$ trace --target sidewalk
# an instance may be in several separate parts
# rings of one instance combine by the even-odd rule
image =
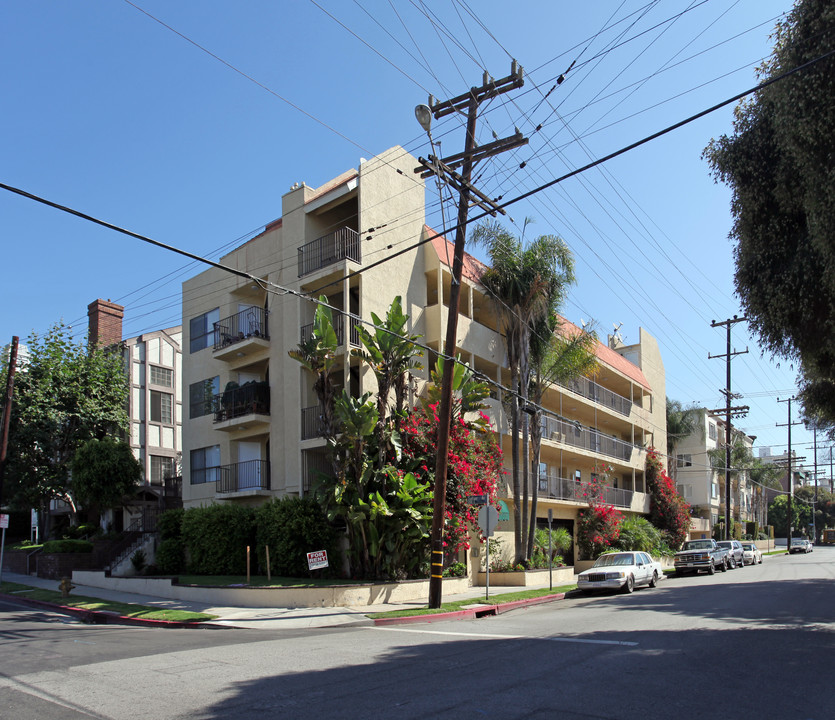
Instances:
[[[159,608],[167,608],[212,614],[218,616],[215,620],[196,624],[203,627],[230,627],[256,629],[301,629],[376,624],[366,614],[425,607],[426,600],[349,607],[289,608],[254,608],[226,607],[167,599],[76,584],[67,602],[68,607],[72,605],[72,595],[94,597],[107,600]],[[472,587],[463,593],[445,596],[443,600],[448,601],[480,598],[485,605],[490,604],[495,595],[500,594],[547,587],[547,583],[537,587],[511,587],[491,588],[490,599],[485,601],[485,587]],[[58,590],[58,581],[7,572],[3,572],[3,580],[45,589]],[[419,620],[425,622],[449,618],[454,613],[429,616],[420,616]],[[542,601],[538,598],[531,601],[521,601],[522,605],[534,604]],[[141,620],[131,624],[144,624]],[[413,618],[406,622],[416,622]],[[13,599],[13,595],[6,596]]]

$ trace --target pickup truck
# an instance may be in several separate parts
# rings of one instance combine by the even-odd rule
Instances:
[[[691,571],[696,573],[700,570],[705,570],[712,575],[717,570],[727,571],[729,563],[728,550],[717,545],[716,541],[709,539],[687,541],[679,552],[675,554],[674,562],[676,574],[681,575]]]

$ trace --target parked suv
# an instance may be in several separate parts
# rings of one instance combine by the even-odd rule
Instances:
[[[736,540],[728,540],[724,541],[720,541],[716,544],[728,550],[728,557],[729,567],[732,569],[739,567],[744,567],[744,551],[740,542]]]

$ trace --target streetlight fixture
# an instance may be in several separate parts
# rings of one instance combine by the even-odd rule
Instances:
[[[424,104],[420,104],[415,107],[415,117],[425,132],[430,133],[432,117],[432,112],[428,105]]]

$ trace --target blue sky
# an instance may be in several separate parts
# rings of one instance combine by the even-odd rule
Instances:
[[[0,181],[214,260],[280,215],[280,196],[299,180],[314,187],[395,144],[425,156],[430,148],[412,112],[431,93],[441,100],[480,84],[484,67],[496,78],[507,76],[513,56],[526,70],[526,87],[483,106],[478,128],[481,143],[522,130],[531,144],[478,166],[478,187],[507,200],[756,84],[754,68],[769,54],[774,20],[790,8],[789,0],[556,2],[450,0],[245,2],[136,0],[29,1],[0,5],[1,98]],[[725,352],[725,333],[709,324],[741,313],[734,293],[729,190],[714,183],[700,153],[711,138],[731,130],[732,108],[726,108],[511,208],[518,233],[526,216],[536,220],[527,233],[562,235],[576,255],[578,280],[564,311],[573,322],[594,321],[603,340],[617,323],[626,342],[636,342],[640,326],[659,339],[664,360],[669,397],[710,407],[723,405],[725,362],[707,357]],[[0,190],[0,223],[5,257],[0,342],[46,329],[61,317],[84,334],[87,304],[100,296],[126,305],[125,335],[180,324],[180,282],[201,269],[185,259]],[[752,410],[738,425],[758,437],[757,445],[785,450],[786,405],[776,402],[794,392],[796,373],[789,362],[764,357],[743,323],[735,326],[733,348],[751,350],[733,362],[733,387]],[[463,148],[462,121],[450,117],[432,130],[446,156]],[[427,184],[428,224],[442,228],[437,188]],[[811,434],[796,426],[792,443],[812,462]],[[545,96],[572,61],[577,61],[563,83]]]

